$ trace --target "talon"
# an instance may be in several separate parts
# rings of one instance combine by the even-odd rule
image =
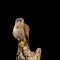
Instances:
[[[24,44],[24,41],[20,41],[19,44],[20,46],[24,46],[25,42]]]

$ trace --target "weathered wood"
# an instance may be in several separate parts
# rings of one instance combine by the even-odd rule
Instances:
[[[37,48],[35,52],[33,52],[29,49],[27,45],[26,45],[22,47],[18,46],[18,50],[16,58],[16,60],[40,60],[41,56],[41,48]]]

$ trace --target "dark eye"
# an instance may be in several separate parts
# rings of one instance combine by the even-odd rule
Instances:
[[[21,19],[20,22],[22,21]]]
[[[15,22],[16,23],[18,23],[20,20],[17,19]]]

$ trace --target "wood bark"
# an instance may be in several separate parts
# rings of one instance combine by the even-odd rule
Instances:
[[[18,50],[16,58],[16,60],[40,60],[41,58],[41,48],[37,48],[35,52],[33,52],[29,49],[27,45],[26,46],[20,47],[18,45]],[[19,56],[18,57],[18,55],[19,55]]]

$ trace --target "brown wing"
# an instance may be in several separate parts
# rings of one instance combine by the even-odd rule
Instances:
[[[28,25],[24,23],[24,29],[25,35],[29,40],[29,33],[30,29]]]

